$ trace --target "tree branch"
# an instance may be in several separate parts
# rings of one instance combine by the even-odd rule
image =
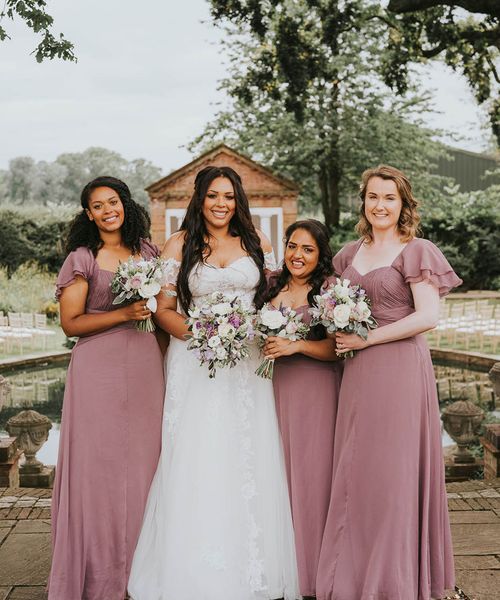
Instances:
[[[390,0],[388,7],[389,11],[397,13],[407,13],[419,11],[440,6],[460,7],[472,13],[488,14],[494,17],[500,18],[500,3],[496,0]]]

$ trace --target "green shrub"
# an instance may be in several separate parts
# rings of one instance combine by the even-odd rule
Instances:
[[[46,308],[53,304],[55,287],[55,275],[50,273],[33,263],[25,263],[9,276],[6,267],[0,268],[0,309],[5,313],[10,311],[15,312],[46,312]]]

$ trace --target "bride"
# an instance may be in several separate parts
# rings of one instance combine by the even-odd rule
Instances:
[[[264,269],[271,268],[272,252],[270,243],[252,224],[248,203],[239,175],[229,167],[208,167],[197,173],[195,189],[180,231],[167,240],[162,257],[173,260],[178,270],[176,285],[170,285],[171,295],[162,294],[156,320],[172,337],[166,359],[167,388],[163,421],[162,454],[150,492],[141,533],[135,553],[129,583],[129,592],[132,600],[294,600],[299,596],[291,515],[271,381],[259,378],[254,372],[258,364],[258,350],[231,369],[218,369],[215,379],[209,379],[208,371],[187,348],[185,315],[190,305],[199,303],[216,290],[258,305],[262,298],[266,284]]]

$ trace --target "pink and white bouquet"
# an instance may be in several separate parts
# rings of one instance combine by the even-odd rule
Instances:
[[[157,301],[155,297],[160,291],[163,285],[169,283],[171,276],[170,271],[173,267],[170,263],[159,258],[135,260],[131,257],[127,261],[120,264],[110,284],[112,292],[117,295],[112,304],[120,304],[126,302],[133,302],[142,299],[147,299],[146,306],[153,314],[157,309]],[[146,332],[152,332],[156,329],[153,320],[150,318],[136,322],[135,325],[138,330]]]
[[[378,324],[371,314],[370,301],[365,292],[359,285],[350,285],[350,280],[337,278],[336,283],[332,283],[322,294],[314,297],[316,305],[309,309],[311,316],[311,326],[322,324],[330,334],[339,331],[347,333],[355,333],[365,340],[367,339],[369,330],[376,328]],[[336,353],[340,356],[354,357],[354,351]]]
[[[268,336],[277,336],[294,341],[305,339],[310,329],[308,325],[302,322],[302,316],[294,310],[290,308],[281,306],[277,309],[267,302],[257,313],[254,326],[261,345],[263,347]],[[267,379],[272,379],[273,375],[275,358],[265,358],[255,372],[260,376]]]
[[[239,297],[231,298],[221,292],[214,292],[204,303],[189,310],[187,323],[191,336],[188,340],[188,349],[194,352],[201,365],[208,364],[209,378],[214,378],[217,368],[232,368],[242,359],[249,356],[249,343],[254,339],[253,320],[254,310],[244,306]]]

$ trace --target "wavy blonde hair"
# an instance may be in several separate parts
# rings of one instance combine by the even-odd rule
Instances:
[[[360,197],[362,202],[360,209],[360,218],[356,226],[356,231],[365,241],[369,243],[373,242],[373,237],[372,226],[367,219],[365,213],[365,200],[368,182],[372,177],[379,177],[385,180],[390,180],[394,181],[402,200],[402,206],[397,225],[398,232],[403,242],[408,242],[420,233],[420,217],[417,210],[419,203],[413,195],[411,183],[404,173],[394,167],[382,164],[376,167],[365,170],[362,175],[360,187]]]

